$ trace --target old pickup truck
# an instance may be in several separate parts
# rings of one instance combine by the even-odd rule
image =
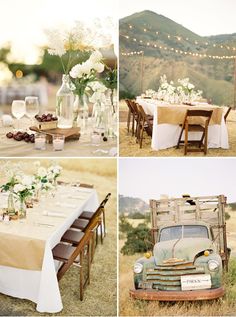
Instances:
[[[153,252],[147,252],[144,257],[138,259],[134,265],[134,289],[130,289],[130,297],[138,299],[168,301],[199,300],[203,300],[214,299],[223,296],[224,292],[222,284],[222,276],[224,268],[227,270],[230,251],[227,247],[226,233],[225,214],[226,197],[224,195],[205,197],[191,197],[186,195],[181,198],[154,200],[150,200],[152,232],[152,238],[154,246]]]

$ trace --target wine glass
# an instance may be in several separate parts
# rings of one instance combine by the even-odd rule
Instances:
[[[25,115],[26,111],[25,105],[25,101],[21,100],[13,100],[11,110],[12,114],[17,120],[17,127],[15,128],[19,129],[19,120]]]
[[[28,118],[30,118],[31,122],[32,126],[34,122],[33,118],[39,113],[39,104],[38,97],[32,96],[29,96],[25,97],[26,114]]]

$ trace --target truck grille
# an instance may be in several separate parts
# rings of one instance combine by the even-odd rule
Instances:
[[[195,267],[192,262],[178,262],[176,263],[158,265],[153,269],[147,269],[146,276],[147,282],[152,284],[152,288],[161,290],[166,291],[177,291],[181,290],[181,276],[186,275],[190,275],[201,274],[205,273],[203,268],[199,267]]]

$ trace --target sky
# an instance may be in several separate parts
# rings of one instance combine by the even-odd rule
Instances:
[[[204,158],[200,159],[196,158],[136,158],[135,160],[131,158],[120,158],[119,163],[119,194],[127,196],[140,198],[148,202],[151,199],[160,199],[160,195],[167,195],[171,197],[180,197],[184,194],[189,194],[193,196],[203,196],[224,194],[228,198],[228,202],[236,202],[236,158]]]
[[[167,17],[182,25],[201,36],[232,33],[236,33],[236,21],[235,17],[236,13],[236,0],[128,0],[119,0],[119,16],[120,18],[145,10],[150,10]]]
[[[108,16],[115,17],[117,13],[117,3],[110,0],[87,0],[83,1],[77,0],[69,0],[63,1],[59,0],[0,0],[0,10],[1,14],[0,23],[0,46],[4,43],[9,42],[13,42],[14,46],[14,58],[22,59],[29,63],[32,63],[36,61],[38,57],[38,51],[37,47],[45,43],[46,41],[44,30],[49,27],[55,27],[58,25],[71,25],[76,20],[88,21],[97,17],[103,18]]]

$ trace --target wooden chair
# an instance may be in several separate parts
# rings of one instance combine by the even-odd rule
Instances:
[[[142,106],[137,104],[138,109],[139,113],[139,119],[138,128],[137,139],[139,142],[140,148],[142,148],[143,137],[144,129],[148,135],[152,137],[153,123],[153,117],[146,114]]]
[[[106,230],[105,211],[105,206],[108,200],[112,193],[108,193],[99,206],[96,210],[97,211],[93,212],[83,211],[79,218],[75,220],[71,226],[73,228],[79,229],[80,230],[84,232],[90,223],[92,221],[97,218],[96,235],[96,245],[98,241],[98,229],[100,228],[101,239],[101,243],[103,243],[103,240],[102,223],[104,227],[104,237],[106,234]]]
[[[132,130],[132,136],[137,136],[138,127],[139,121],[139,113],[138,108],[136,102],[131,100],[130,105],[132,109],[133,113]]]
[[[127,99],[125,99],[125,101],[128,107],[128,111],[127,124],[127,129],[129,133],[130,129],[130,126],[131,118],[133,123],[133,110],[130,104],[131,100]]]
[[[79,267],[80,275],[80,300],[83,301],[85,287],[90,283],[91,258],[91,240],[93,233],[90,227],[86,232],[81,235],[80,239],[76,247],[69,244],[60,243],[55,246],[52,251],[54,260],[63,262],[58,271],[57,276],[58,282],[62,278],[68,269],[73,265]],[[84,269],[87,269],[87,276],[85,279]],[[85,267],[85,257],[87,257],[87,264]]]
[[[226,112],[224,116],[225,124],[227,119],[227,118],[232,108],[233,107],[228,106],[228,110]]]
[[[209,110],[187,110],[180,134],[176,148],[179,148],[180,144],[184,144],[184,155],[187,155],[188,152],[204,152],[205,156],[207,153],[208,131],[208,128],[209,124],[212,114],[213,110],[207,111]],[[200,140],[188,140],[188,132],[191,132],[202,132],[202,136]],[[189,124],[189,119],[192,117],[201,117],[205,118],[205,122],[202,124]],[[198,144],[198,148],[190,149],[188,148],[188,144]],[[181,142],[181,138],[184,130],[185,130],[185,140]],[[203,149],[201,148],[203,144],[203,139],[204,141],[204,147]]]

